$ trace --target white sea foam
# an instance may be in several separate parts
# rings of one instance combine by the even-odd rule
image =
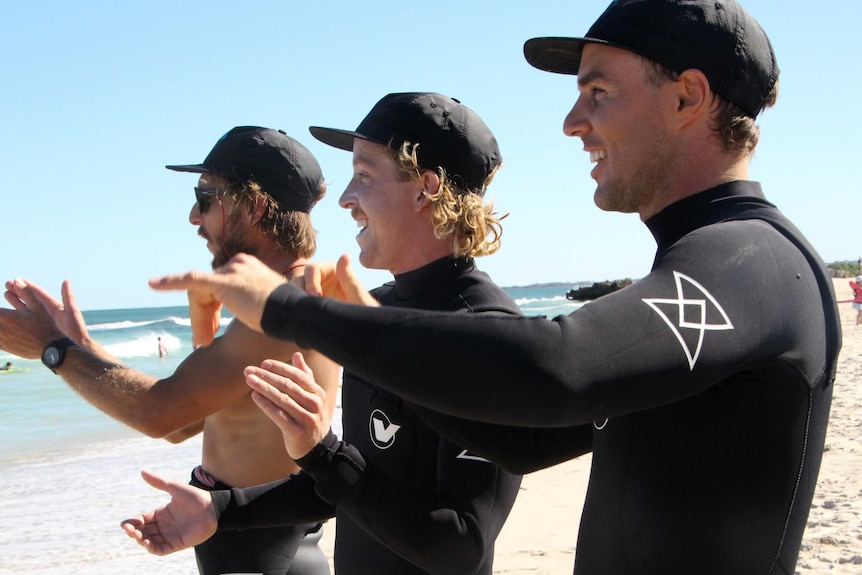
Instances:
[[[105,346],[106,350],[116,357],[123,359],[141,357],[158,356],[157,338],[160,337],[169,353],[173,351],[178,352],[183,346],[182,342],[177,336],[166,333],[156,332],[143,334],[129,341],[123,341]]]
[[[123,321],[89,325],[87,327],[90,332],[95,332],[113,330],[132,329],[152,325],[167,320],[161,319],[156,320],[144,321],[133,322],[135,321]]]
[[[200,441],[198,437],[179,445],[141,437],[44,452],[35,458],[5,463],[0,484],[0,548],[3,558],[0,564],[0,574],[37,573],[41,575],[81,574],[92,575],[114,575],[120,573],[148,573],[164,575],[192,575],[197,573],[193,552],[185,551],[166,557],[152,556],[125,535],[119,527],[121,520],[168,502],[167,495],[150,487],[140,478],[139,470],[145,468],[178,481],[186,482],[191,469],[200,459]]]

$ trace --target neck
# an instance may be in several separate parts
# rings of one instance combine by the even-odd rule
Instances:
[[[304,271],[303,268],[309,263],[303,258],[297,258],[286,270],[281,270],[281,274],[287,278],[303,275]]]
[[[303,257],[299,257],[293,254],[282,254],[273,249],[269,250],[259,250],[257,256],[264,264],[288,278],[297,275],[302,275],[304,266],[308,264],[308,259]]]
[[[699,169],[681,169],[675,175],[672,182],[666,182],[661,192],[654,195],[655,201],[639,210],[641,221],[645,221],[668,206],[678,201],[701,192],[729,182],[748,179],[748,156],[737,157],[724,153],[711,158],[691,159],[679,164],[688,168],[695,167]]]

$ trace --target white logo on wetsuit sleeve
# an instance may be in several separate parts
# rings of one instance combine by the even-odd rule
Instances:
[[[455,458],[458,459],[462,459],[490,463],[490,461],[480,456],[470,453],[467,449],[463,449],[461,453]]]
[[[402,426],[392,423],[389,419],[381,410],[375,409],[370,416],[369,425],[370,436],[373,443],[380,449],[386,449],[392,446],[395,440],[395,435]]]
[[[700,353],[706,331],[725,330],[734,330],[729,318],[717,300],[700,284],[684,274],[674,271],[674,276],[677,293],[676,299],[645,298],[641,300],[649,305],[663,320],[669,327],[681,345],[690,366],[690,371],[694,368]],[[689,343],[680,330],[695,330],[697,339]],[[718,318],[722,319],[717,323],[707,323],[707,318]],[[685,296],[688,291],[689,297]]]

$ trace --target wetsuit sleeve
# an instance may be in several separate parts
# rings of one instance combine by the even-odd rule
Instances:
[[[626,288],[595,301],[568,316],[553,318],[454,314],[393,308],[365,308],[319,298],[304,298],[282,286],[272,293],[261,322],[269,334],[293,338],[302,346],[314,347],[379,387],[429,409],[462,418],[519,426],[560,427],[583,425],[663,405],[705,390],[744,366],[787,353],[824,325],[818,285],[804,256],[765,223],[730,223],[691,233],[663,253],[648,276]],[[800,369],[815,378],[824,357],[804,357]],[[787,311],[787,302],[816,302]],[[440,349],[445,341],[446,357],[427,351]]]
[[[317,481],[316,488],[320,496],[346,514],[367,533],[405,559],[430,573],[475,572],[493,553],[494,543],[514,503],[521,481],[520,476],[512,474],[444,440],[440,440],[437,459],[436,489],[417,490],[393,480],[366,461],[356,449],[339,440],[331,433],[310,454],[297,461],[309,475]]]
[[[317,496],[314,490],[314,480],[301,472],[283,480],[262,485],[245,488],[234,488],[230,490],[211,491],[218,518],[218,530],[240,530],[321,522],[335,516],[335,509]]]
[[[525,474],[540,470],[588,453],[592,451],[593,424],[561,428],[528,428],[478,422],[454,417],[413,405],[412,408],[426,424],[447,439],[470,450],[513,473]]]

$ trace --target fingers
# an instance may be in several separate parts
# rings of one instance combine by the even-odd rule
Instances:
[[[162,477],[154,473],[145,470],[141,470],[141,475],[145,482],[157,489],[170,493],[173,482]]]
[[[55,312],[63,309],[63,304],[49,293],[39,286],[24,280],[34,297],[53,315]]]
[[[152,278],[147,282],[151,288],[159,291],[182,290],[188,290],[194,288],[201,288],[207,286],[206,279],[201,272],[193,271],[180,274],[173,274],[156,278]]]
[[[354,272],[350,264],[350,260],[348,255],[344,253],[339,259],[336,266],[336,273],[340,285],[345,295],[347,302],[357,304],[373,306],[378,306],[379,304],[364,287]]]
[[[21,311],[26,309],[26,304],[17,296],[15,292],[9,289],[10,285],[10,282],[6,282],[7,290],[4,294],[4,298],[16,311]]]
[[[6,282],[7,291],[5,295],[7,301],[18,311],[27,310],[36,312],[40,315],[50,314],[53,318],[53,313],[55,306],[63,307],[59,302],[38,286],[22,278],[14,278],[16,279]]]
[[[285,278],[252,256],[245,254],[237,254],[226,264],[216,269],[214,273],[195,271],[149,279],[149,285],[155,290],[199,290],[211,293],[215,299],[230,309],[238,320],[258,332],[262,332],[260,321],[267,299],[274,289],[286,282]]]
[[[7,281],[5,285],[7,291],[5,292],[4,296],[7,302],[19,311],[23,310],[27,308],[23,293],[26,288],[26,282],[21,278],[15,278],[15,279]]]
[[[129,519],[123,520],[120,525],[122,530],[131,538],[150,553],[156,555],[166,555],[170,551],[160,550],[156,543],[164,544],[164,539],[161,535],[157,521],[155,519],[153,511]]]
[[[282,431],[287,452],[294,459],[300,458],[309,452],[326,434],[330,425],[329,417],[331,413],[327,408],[326,394],[314,380],[312,372],[301,354],[297,353],[293,357],[293,366],[273,360],[264,361],[261,368],[249,367],[245,370],[247,384],[253,389],[252,398],[256,404]]]
[[[326,394],[315,381],[311,370],[305,362],[302,354],[296,353],[293,357],[294,366],[275,360],[265,360],[260,368],[249,366],[245,371],[247,384],[265,401],[257,402],[264,411],[277,423],[277,419],[287,419],[304,424],[324,412],[322,398]]]
[[[304,284],[303,289],[307,294],[319,297],[323,295],[322,278],[322,267],[324,264],[318,262],[307,264],[304,269]]]
[[[142,546],[146,548],[151,548],[152,542],[146,538],[141,530],[146,525],[142,516],[137,516],[137,517],[125,520],[121,522],[121,527],[124,532]]]
[[[336,274],[336,262],[315,262],[309,264],[305,267],[304,278],[304,289],[307,294],[319,297],[330,297],[338,299],[344,299],[341,295]]]
[[[192,333],[192,340],[194,348],[209,345],[213,340],[220,326],[222,304],[214,299],[212,294],[196,290],[189,290],[187,294],[189,305],[190,320]]]

